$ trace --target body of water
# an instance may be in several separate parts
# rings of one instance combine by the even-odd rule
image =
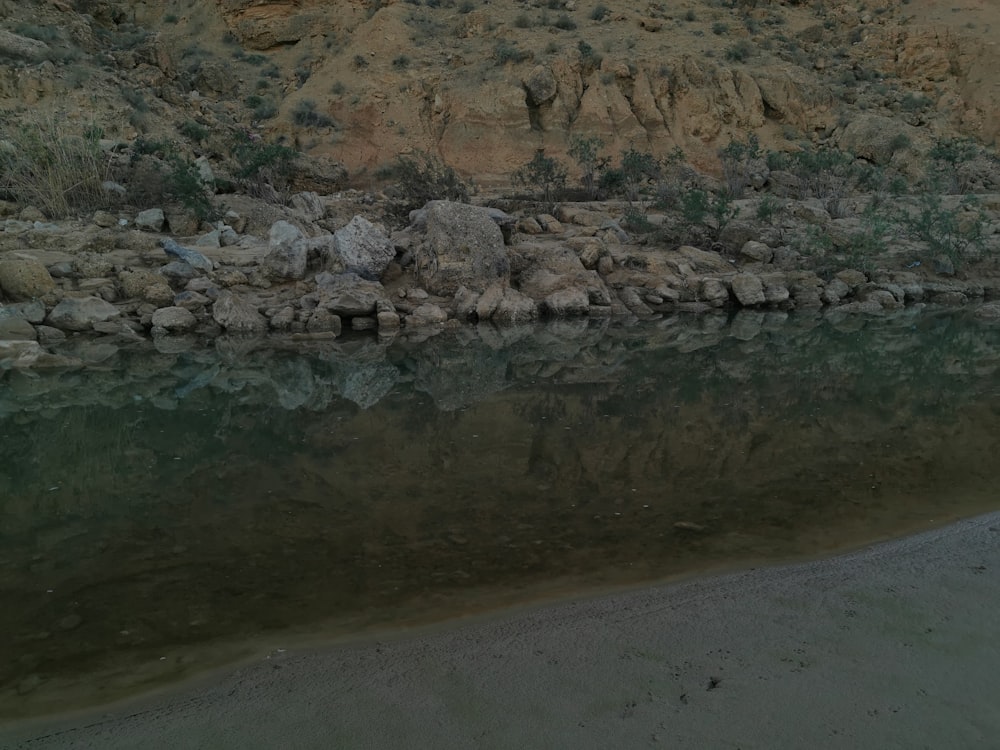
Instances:
[[[581,321],[515,329],[465,328],[417,341],[354,338],[307,345],[222,338],[207,349],[168,345],[123,350],[96,340],[68,344],[93,364],[74,372],[0,372],[0,717],[9,719],[108,701],[279,645],[360,635],[731,566],[819,556],[1000,506],[1000,329],[964,314],[923,310],[880,319],[744,312],[734,317],[681,317],[633,325]]]

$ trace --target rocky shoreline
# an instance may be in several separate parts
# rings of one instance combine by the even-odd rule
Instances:
[[[31,207],[0,223],[0,368],[74,367],[83,364],[57,351],[68,336],[95,335],[128,341],[209,340],[223,334],[286,336],[298,341],[333,339],[348,330],[423,336],[469,322],[517,325],[545,318],[652,318],[679,312],[700,313],[738,309],[768,310],[825,309],[845,314],[878,314],[924,303],[954,306],[983,301],[979,316],[1000,318],[1000,274],[994,261],[981,261],[958,275],[945,258],[921,264],[905,244],[879,268],[866,271],[849,267],[843,256],[838,271],[783,242],[783,233],[740,220],[732,222],[717,249],[658,246],[621,228],[619,207],[605,203],[562,204],[548,214],[435,200],[410,213],[408,226],[392,233],[366,218],[366,195],[296,194],[289,208],[245,216],[234,210],[201,234],[174,239],[167,216],[160,208],[119,216],[100,211],[88,222],[49,222]],[[838,222],[809,200],[796,202],[787,213],[800,223],[818,222],[835,235]],[[358,210],[348,222],[328,218]]]

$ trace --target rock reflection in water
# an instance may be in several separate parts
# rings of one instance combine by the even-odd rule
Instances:
[[[460,330],[412,344],[347,339],[298,355],[262,341],[223,340],[211,350],[117,352],[92,369],[68,373],[3,373],[0,382],[0,701],[7,717],[107,699],[234,655],[220,644],[245,644],[269,633],[341,634],[427,621],[551,596],[653,580],[710,566],[815,555],[996,506],[996,455],[1000,433],[1000,329],[952,315],[912,314],[885,320],[833,319],[744,312],[731,321],[716,317],[667,320],[629,327],[567,322],[540,328]]]

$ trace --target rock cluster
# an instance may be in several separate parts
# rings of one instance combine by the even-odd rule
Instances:
[[[993,279],[967,280],[933,274],[923,268],[863,272],[849,268],[827,275],[804,269],[795,250],[749,238],[731,255],[690,246],[656,247],[633,240],[603,204],[561,205],[555,214],[511,216],[498,209],[436,200],[411,214],[409,226],[392,234],[358,214],[332,232],[292,214],[271,224],[266,240],[220,224],[207,235],[180,242],[169,236],[156,237],[148,228],[135,234],[140,250],[130,255],[84,251],[63,255],[42,248],[60,247],[78,228],[8,219],[2,232],[37,250],[8,251],[0,256],[0,367],[63,366],[73,363],[45,348],[75,334],[92,333],[127,341],[272,333],[302,340],[335,338],[348,329],[392,336],[400,332],[425,332],[467,322],[487,322],[506,327],[544,318],[654,317],[675,312],[702,312],[732,308],[775,310],[832,308],[843,313],[877,314],[921,302],[955,305],[1000,297],[1000,284]],[[98,230],[121,244],[132,232],[115,223]],[[738,227],[729,238],[744,236]]]

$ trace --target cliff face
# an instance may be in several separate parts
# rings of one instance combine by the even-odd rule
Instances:
[[[1000,11],[979,2],[954,13],[931,0],[857,5],[831,2],[813,4],[737,3],[735,8],[696,2],[681,10],[653,4],[639,13],[632,4],[613,0],[590,7],[569,0],[542,5],[448,0],[397,2],[298,0],[220,0],[207,4],[52,0],[48,3],[0,1],[5,36],[0,37],[0,108],[12,122],[28,110],[61,109],[69,119],[92,120],[121,136],[175,136],[178,125],[191,119],[209,128],[248,127],[287,140],[310,155],[335,158],[362,182],[399,154],[417,148],[438,153],[459,171],[484,181],[503,180],[538,149],[563,157],[573,137],[600,137],[609,156],[630,146],[663,154],[679,146],[698,167],[713,169],[719,147],[752,131],[770,148],[793,148],[804,140],[849,145],[851,123],[874,116],[918,143],[940,136],[967,136],[995,145],[1000,134],[1000,57],[990,39]]]

